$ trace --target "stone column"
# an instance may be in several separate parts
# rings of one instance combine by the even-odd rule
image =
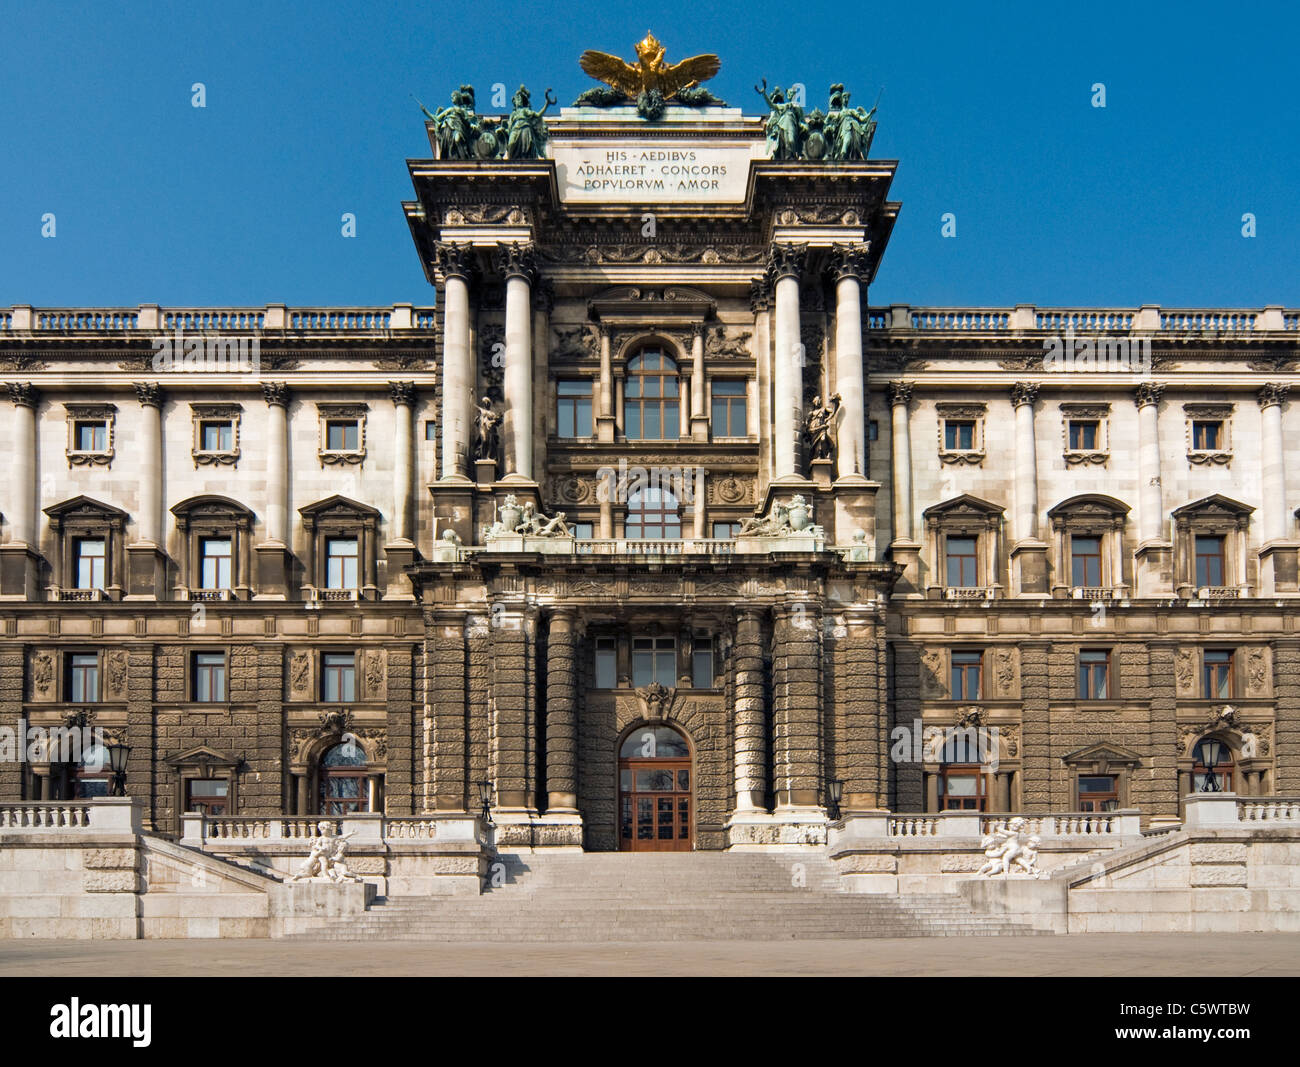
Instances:
[[[577,696],[577,677],[575,657],[575,611],[570,608],[557,608],[551,614],[547,646],[546,687],[546,783],[548,812],[577,813],[577,749],[578,745]]]
[[[163,549],[165,542],[162,525],[163,473],[162,446],[162,391],[156,383],[141,382],[133,384],[141,407],[142,419],[136,453],[138,457],[137,473],[139,490],[138,539],[127,547],[128,566],[126,599],[164,600],[166,559]]]
[[[690,437],[697,441],[707,441],[709,436],[708,415],[706,409],[706,387],[704,353],[707,327],[705,323],[695,323],[692,327],[692,375],[690,385]]]
[[[9,397],[14,406],[14,447],[9,457],[9,491],[6,502],[12,540],[0,548],[0,599],[35,599],[37,595],[37,576],[39,572],[39,558],[35,551],[39,543],[37,524],[38,505],[36,464],[38,453],[36,410],[40,400],[39,392],[28,383],[7,383]]]
[[[910,424],[908,408],[914,387],[911,382],[891,382],[889,386],[892,421],[892,436],[891,449],[893,465],[893,474],[892,516],[894,541],[914,542],[912,507],[911,476]]]
[[[470,335],[469,281],[471,252],[468,248],[451,244],[443,244],[438,247],[439,271],[443,280],[443,346],[442,479],[468,480],[473,419],[473,394],[475,378]]]
[[[734,651],[735,673],[735,779],[737,811],[760,811],[764,809],[768,786],[766,767],[766,722],[760,613],[754,609],[739,609]]]
[[[693,506],[693,536],[697,539],[705,539],[708,535],[706,524],[706,498],[705,467],[697,466],[694,473]]]
[[[596,425],[598,441],[609,443],[615,440],[615,423],[610,332],[606,326],[600,325],[599,333],[600,376],[599,380]]]
[[[289,434],[288,409],[290,402],[289,389],[284,382],[269,381],[261,384],[267,406],[268,422],[266,445],[265,502],[265,540],[256,547],[258,560],[255,599],[287,600],[291,567],[289,547],[290,543],[288,446]],[[308,582],[314,582],[309,570]]]
[[[532,246],[513,243],[499,245],[498,262],[506,283],[505,312],[504,425],[506,474],[531,481],[533,477],[532,446],[532,411],[533,395],[531,365],[531,287],[536,276]]]
[[[836,387],[841,403],[836,436],[837,474],[840,478],[852,474],[867,475],[866,428],[866,400],[864,378],[861,308],[861,290],[866,268],[862,246],[836,246],[831,267],[836,281],[835,343],[836,347]]]
[[[389,387],[393,402],[395,420],[393,505],[387,543],[383,546],[388,563],[384,599],[414,600],[414,591],[403,570],[414,563],[417,553],[413,538],[415,531],[413,516],[413,418],[415,395],[414,382],[389,381]]]
[[[537,764],[536,611],[522,603],[497,600],[490,605],[491,683],[489,777],[494,783],[502,822],[527,821],[527,813],[536,814]]]
[[[820,602],[781,604],[776,608],[773,635],[773,768],[777,808],[810,808],[819,804],[822,779],[821,708],[821,631],[823,622]]]
[[[776,479],[799,477],[799,444],[802,427],[802,371],[804,356],[801,346],[799,295],[799,278],[804,259],[804,246],[774,245],[769,260],[769,271],[775,286],[775,352],[773,381],[774,423],[774,475]]]
[[[1034,406],[1039,390],[1037,384],[1021,382],[1012,387],[1011,397],[1014,413],[1015,480],[1012,543],[1009,556],[1010,568],[1009,582],[1011,594],[1047,594],[1050,590],[1047,562],[1047,545],[1039,538],[1039,513]],[[988,586],[996,585],[996,566],[989,568]]]
[[[1137,597],[1171,596],[1174,588],[1173,561],[1173,547],[1167,535],[1167,519],[1162,497],[1160,451],[1158,433],[1158,407],[1165,385],[1153,382],[1144,382],[1135,389],[1134,400],[1138,413],[1139,446],[1138,451],[1138,546],[1134,554],[1134,584]]]
[[[759,489],[772,477],[774,454],[770,433],[766,431],[772,424],[771,402],[772,397],[771,342],[770,306],[771,295],[766,278],[752,281],[750,289],[750,303],[754,318],[754,330],[752,346],[756,364],[756,398],[755,425],[763,429],[759,434]]]
[[[1289,533],[1282,424],[1282,406],[1287,397],[1289,386],[1284,384],[1268,383],[1259,390],[1257,400],[1261,410],[1261,425],[1262,523],[1261,538],[1263,542],[1288,540]]]

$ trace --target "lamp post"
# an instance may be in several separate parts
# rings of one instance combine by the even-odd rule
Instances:
[[[112,772],[110,795],[117,796],[125,796],[126,768],[130,747],[120,743],[115,743],[107,746],[110,768]]]
[[[827,779],[828,809],[828,818],[832,821],[837,821],[841,818],[840,805],[844,784],[843,780],[837,778]]]
[[[479,793],[481,804],[481,815],[486,825],[490,826],[494,825],[491,816],[491,810],[493,787],[492,781],[483,780],[476,783]]]
[[[1219,740],[1210,738],[1201,741],[1198,747],[1201,755],[1201,760],[1206,769],[1205,780],[1200,792],[1219,792],[1220,790],[1215,768],[1223,756],[1224,746]]]

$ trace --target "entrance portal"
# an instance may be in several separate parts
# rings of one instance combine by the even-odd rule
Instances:
[[[693,772],[689,742],[684,735],[670,726],[647,726],[633,729],[624,739],[619,754],[619,848],[626,851],[691,851],[693,846]]]

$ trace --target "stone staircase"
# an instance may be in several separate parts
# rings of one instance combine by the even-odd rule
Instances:
[[[317,928],[294,936],[300,939],[471,942],[633,942],[883,938],[923,936],[1027,935],[1039,932],[1007,918],[978,915],[956,894],[871,895],[841,893],[834,867],[822,854],[787,853],[779,854],[694,852],[646,854],[606,853],[498,856],[483,895],[392,898],[375,904],[363,917],[344,923],[321,922]]]

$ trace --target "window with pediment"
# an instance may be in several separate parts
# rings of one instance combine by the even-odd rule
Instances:
[[[236,466],[240,453],[239,439],[242,408],[239,404],[196,404],[191,404],[193,428],[192,456],[195,467],[221,465]]]
[[[981,403],[971,404],[938,403],[936,407],[939,439],[939,458],[942,464],[959,465],[982,465],[985,454],[985,424],[987,405]]]
[[[1061,403],[1060,408],[1061,413],[1064,450],[1063,454],[1067,467],[1104,465],[1109,457],[1109,426],[1110,404],[1099,404]]]
[[[1108,599],[1125,596],[1127,592],[1123,563],[1123,539],[1129,507],[1114,498],[1097,494],[1085,494],[1060,503],[1048,511],[1053,536],[1054,576],[1052,585],[1054,596],[1084,599]]]
[[[342,465],[362,465],[366,451],[366,420],[368,409],[367,404],[317,403],[319,422],[319,435],[318,454],[322,467]]]
[[[44,509],[57,544],[54,555],[52,592],[56,600],[88,600],[121,599],[125,570],[125,532],[128,515],[120,509],[83,495]]]
[[[1061,758],[1069,773],[1072,790],[1071,811],[1094,813],[1104,813],[1128,808],[1130,780],[1141,764],[1141,757],[1136,753],[1111,743],[1097,743],[1071,752]]]
[[[380,514],[376,509],[337,495],[299,509],[307,535],[308,557],[304,562],[304,595],[306,599],[319,602],[374,599],[378,592],[376,584],[376,554]]]
[[[1234,404],[1187,404],[1183,405],[1187,456],[1190,465],[1209,468],[1230,466],[1232,455],[1231,422]]]
[[[1000,539],[1004,510],[1001,506],[967,494],[928,508],[923,514],[926,523],[930,569],[929,591],[931,596],[942,596],[949,599],[989,599],[1000,586]]]
[[[68,430],[67,456],[69,468],[80,466],[110,466],[115,452],[115,428],[116,406],[111,404],[70,404],[64,404],[66,413]]]
[[[251,535],[254,515],[247,507],[231,499],[216,495],[200,495],[172,506],[178,537],[182,540],[176,555],[179,573],[179,597],[193,601],[210,600],[248,599],[251,591]]]
[[[660,345],[650,344],[641,348],[627,361],[624,380],[623,423],[626,440],[666,440],[679,438],[681,423],[681,388],[677,364]]]
[[[1250,518],[1254,508],[1218,494],[1214,494],[1173,510],[1176,587],[1179,596],[1200,599],[1237,598],[1245,593],[1247,586],[1247,555]]]

